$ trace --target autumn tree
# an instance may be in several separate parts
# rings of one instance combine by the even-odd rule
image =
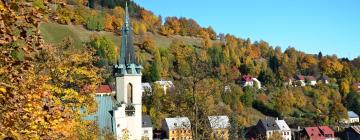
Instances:
[[[71,41],[66,41],[63,45],[55,47],[44,44],[37,27],[42,19],[41,18],[44,11],[32,7],[22,2],[13,2],[5,3],[1,0],[0,5],[0,19],[6,19],[0,21],[0,30],[3,36],[0,40],[0,60],[0,118],[0,137],[6,137],[16,139],[80,139],[84,138],[91,139],[96,139],[96,126],[93,122],[80,119],[90,112],[94,112],[95,104],[93,96],[96,86],[100,83],[101,79],[97,74],[101,71],[93,65],[95,59],[94,52],[91,48],[85,47],[81,50],[75,49]],[[14,31],[22,31],[23,33],[13,35]],[[85,112],[81,113],[80,110],[86,108]]]

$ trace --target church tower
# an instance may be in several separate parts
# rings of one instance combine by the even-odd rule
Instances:
[[[141,111],[142,103],[141,80],[142,76],[141,72],[142,66],[135,60],[132,33],[132,29],[130,24],[128,7],[126,2],[124,25],[121,30],[122,34],[121,46],[121,50],[119,59],[118,64],[114,66],[114,73],[116,80],[116,104],[113,111],[113,131],[116,135],[117,139],[119,139],[124,136],[129,136],[131,140],[140,140],[142,131],[142,113]]]

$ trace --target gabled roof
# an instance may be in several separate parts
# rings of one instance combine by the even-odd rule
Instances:
[[[153,127],[152,122],[149,115],[143,115],[142,118],[142,126],[143,128],[148,127]]]
[[[352,129],[358,134],[360,134],[360,126],[351,126],[351,130]]]
[[[306,127],[305,130],[306,134],[308,135],[309,139],[314,140],[325,140],[326,138],[325,136],[321,134],[320,129],[319,131],[318,127]]]
[[[174,86],[172,81],[171,81],[159,80],[161,81],[157,81],[154,83],[161,85],[159,86],[164,86],[173,87]]]
[[[356,113],[352,111],[348,111],[348,117],[351,118],[359,118],[359,117]]]
[[[108,85],[101,85],[97,88],[96,93],[111,93],[112,91],[110,86]]]
[[[149,84],[151,83],[146,83],[148,82],[140,84],[142,85],[142,90],[148,89],[152,89],[151,85]]]
[[[281,130],[291,131],[291,130],[287,124],[284,120],[275,120],[276,123],[280,129]]]
[[[273,130],[280,130],[279,126],[276,124],[278,123],[276,123],[274,118],[265,118],[267,119],[263,119],[259,120],[259,121],[265,129],[266,131]]]
[[[229,118],[226,116],[208,116],[208,117],[210,124],[211,128],[213,129],[226,128],[230,127]]]
[[[189,119],[186,117],[177,117],[175,118],[165,118],[165,123],[166,123],[168,128],[170,129],[168,130],[183,129],[189,129],[191,128],[191,124]]]
[[[320,77],[320,80],[329,80],[329,77],[325,75],[324,75]]]
[[[329,134],[334,135],[334,131],[328,126],[320,126],[317,128],[319,128],[323,135],[325,135],[325,136]]]

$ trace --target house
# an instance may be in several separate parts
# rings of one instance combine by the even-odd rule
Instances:
[[[284,120],[280,120],[272,118],[265,118],[267,119],[263,119],[259,120],[259,121],[255,127],[256,134],[254,135],[257,135],[256,138],[267,139],[268,139],[273,135],[276,133],[277,133],[285,140],[291,140],[291,130],[288,126]]]
[[[162,128],[166,133],[166,137],[170,140],[180,140],[178,139],[187,140],[192,140],[192,136],[191,125],[190,120],[186,117],[178,117],[174,118],[165,118],[165,119],[162,124]]]
[[[353,86],[354,91],[360,92],[360,83],[355,83],[351,86]]]
[[[140,84],[142,85],[142,90],[141,88],[144,97],[145,94],[149,96],[150,94],[151,96],[152,88],[150,84],[150,83],[147,82],[145,83]]]
[[[152,139],[152,130],[150,120],[147,116],[143,116],[142,111],[142,82],[141,84],[142,76],[141,70],[143,67],[136,61],[134,49],[132,33],[127,4],[126,3],[124,22],[123,26],[121,30],[122,34],[122,41],[119,60],[116,65],[113,66],[113,73],[115,80],[115,92],[113,95],[110,86],[100,86],[97,91],[96,101],[98,105],[96,113],[94,116],[89,116],[89,118],[95,119],[98,123],[101,131],[106,129],[114,135],[116,139],[120,139],[124,138],[124,135],[128,135],[130,140],[138,140],[145,138]]]
[[[302,136],[303,139],[318,140],[334,140],[336,139],[334,131],[329,127],[327,126],[321,126],[317,127],[306,127]]]
[[[306,84],[313,86],[315,86],[317,84],[316,79],[314,76],[305,76],[305,80]]]
[[[229,118],[226,116],[208,116],[209,122],[212,130],[211,137],[214,139],[228,140],[229,138],[229,134],[228,130],[230,127]]]
[[[296,75],[294,79],[295,79],[295,86],[305,86],[306,85],[305,82],[305,76],[301,75]]]
[[[256,85],[256,88],[260,89],[261,87],[261,83],[257,78],[253,78],[253,77],[249,75],[245,75],[240,78],[242,79],[237,80],[237,83],[243,86],[244,87],[248,86],[250,87],[254,87],[252,86]]]
[[[163,89],[165,95],[166,95],[168,90],[173,90],[175,87],[172,81],[171,81],[159,80],[161,81],[157,81],[154,83],[160,85]]]
[[[324,84],[329,84],[329,80],[330,81],[328,76],[324,75],[320,77],[319,80],[320,81]]]
[[[346,128],[342,136],[342,139],[347,140],[360,140],[360,126],[351,126],[348,128]]]
[[[226,85],[225,87],[224,85],[224,92],[226,93],[227,92],[231,92],[231,86],[230,85]]]
[[[142,136],[141,140],[152,140],[153,138],[153,126],[149,115],[144,115],[142,118],[142,127],[143,129]]]
[[[348,118],[347,122],[350,123],[359,123],[359,117],[356,113],[352,111],[348,111]]]

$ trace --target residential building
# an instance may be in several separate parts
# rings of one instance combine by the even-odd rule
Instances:
[[[342,136],[342,139],[347,140],[360,140],[360,126],[351,126],[348,128],[346,128]]]
[[[348,118],[347,122],[350,123],[359,123],[359,117],[357,113],[356,115],[356,113],[352,111],[348,111]]]
[[[141,140],[153,140],[153,126],[149,115],[146,115],[142,116],[142,125],[143,131]]]
[[[305,76],[301,75],[296,75],[295,78],[295,86],[305,86],[306,85],[305,82]]]
[[[175,87],[172,81],[171,81],[159,80],[161,81],[157,81],[154,83],[160,85],[163,89],[165,96],[169,90],[170,90],[170,91],[174,89]]]
[[[166,137],[170,140],[192,140],[192,136],[191,125],[190,120],[186,117],[177,117],[175,118],[165,118],[164,122],[163,120],[162,128],[166,133]]]
[[[287,77],[285,80],[284,85],[287,86],[293,86],[294,84],[295,79],[291,77]]]
[[[334,131],[329,127],[327,126],[321,126],[317,127],[306,127],[303,132],[302,139],[319,140],[334,140],[336,139]]]
[[[236,82],[244,87],[248,86],[251,87],[256,86],[257,89],[260,89],[261,87],[261,83],[257,78],[253,78],[253,77],[249,75],[245,75],[240,78],[242,79],[238,79]]]
[[[230,127],[229,118],[226,116],[208,116],[209,121],[212,131],[211,136],[213,139],[220,140],[228,140],[229,138],[229,134],[228,130]]]
[[[307,84],[313,86],[315,86],[317,83],[316,78],[313,76],[305,76],[306,85]]]
[[[288,126],[284,120],[280,120],[272,118],[265,118],[267,119],[263,119],[259,120],[259,121],[255,127],[256,138],[264,139],[268,139],[273,135],[276,133],[280,134],[283,138],[285,140],[291,140],[291,130]]]

